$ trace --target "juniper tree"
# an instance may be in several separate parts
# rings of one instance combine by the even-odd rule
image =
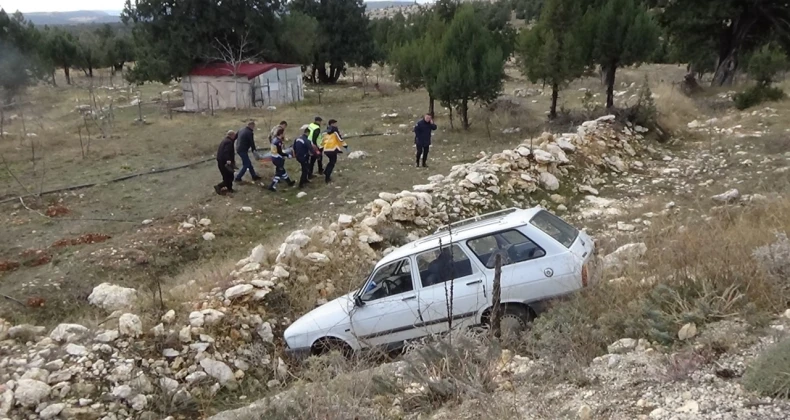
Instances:
[[[531,29],[522,32],[519,38],[518,47],[518,58],[522,72],[534,83],[541,81],[552,88],[552,97],[549,118],[554,119],[557,115],[557,103],[560,89],[564,87],[567,83],[581,76],[585,68],[585,62],[580,38],[582,34],[578,29],[578,22],[581,18],[582,14],[577,2],[573,0],[548,0],[543,7],[538,23]]]

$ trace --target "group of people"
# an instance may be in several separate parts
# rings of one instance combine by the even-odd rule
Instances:
[[[313,122],[301,127],[301,135],[295,139],[291,148],[286,147],[285,132],[288,126],[287,121],[282,121],[270,130],[269,139],[270,159],[275,168],[273,179],[268,185],[269,191],[277,191],[278,183],[285,182],[292,187],[296,182],[291,179],[285,167],[285,159],[294,158],[300,163],[301,171],[298,187],[303,188],[315,178],[316,164],[318,168],[318,174],[323,176],[326,184],[332,183],[332,176],[339,154],[348,149],[348,145],[344,141],[337,125],[337,121],[333,119],[328,121],[326,130],[322,131],[323,118],[315,117]],[[250,154],[261,161],[263,157],[255,143],[254,134],[256,125],[255,121],[249,121],[247,125],[237,132],[233,130],[228,131],[219,146],[217,154],[218,167],[223,179],[221,183],[214,186],[215,192],[221,195],[234,192],[233,184],[243,182],[244,175],[248,172],[254,182],[262,179],[255,171]],[[235,161],[236,154],[241,158],[241,168],[236,172],[237,167]],[[324,168],[324,155],[328,161]]]
[[[269,137],[271,161],[275,167],[275,173],[267,188],[271,191],[277,191],[278,183],[285,182],[290,186],[297,184],[290,177],[285,168],[285,158],[295,158],[300,165],[301,171],[298,187],[303,188],[314,179],[317,165],[319,175],[323,175],[326,184],[332,183],[332,176],[339,154],[349,149],[341,135],[336,120],[330,119],[322,132],[323,119],[317,115],[312,123],[302,126],[300,136],[295,139],[291,148],[287,148],[285,132],[289,124],[284,120],[270,130]],[[250,153],[257,159],[263,158],[255,145],[254,134],[256,126],[255,121],[250,120],[247,125],[238,131],[230,130],[220,144],[216,156],[219,170],[222,176],[222,182],[214,186],[215,193],[222,195],[234,192],[233,184],[243,182],[244,175],[248,172],[254,182],[262,179],[254,169]],[[426,114],[414,127],[416,155],[416,167],[427,167],[427,160],[431,142],[432,132],[438,128],[433,121],[432,115]],[[241,167],[236,173],[237,166],[234,158],[237,154],[241,160]],[[324,167],[324,155],[327,159],[327,163]]]

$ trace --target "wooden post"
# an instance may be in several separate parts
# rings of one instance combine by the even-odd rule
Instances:
[[[502,257],[499,253],[495,257],[495,274],[493,284],[493,305],[491,317],[492,334],[494,338],[500,338],[501,334],[501,279]]]
[[[167,101],[168,115],[170,120],[172,120],[173,117],[171,103],[171,98],[169,92],[167,95]]]

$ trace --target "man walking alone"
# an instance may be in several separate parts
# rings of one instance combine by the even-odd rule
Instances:
[[[420,167],[420,161],[422,161],[422,166],[427,168],[427,159],[431,143],[432,131],[436,130],[437,128],[433,121],[431,114],[425,114],[423,118],[417,122],[414,128],[416,152],[416,167]]]
[[[233,193],[234,165],[234,142],[236,138],[236,132],[230,129],[220,144],[216,156],[219,170],[223,180],[220,184],[215,185],[214,189],[217,194],[222,195],[226,193]]]
[[[255,121],[250,121],[247,125],[238,132],[237,153],[240,157],[242,162],[242,166],[235,178],[235,182],[241,182],[244,175],[248,169],[253,180],[256,181],[262,179],[256,173],[249,155],[250,150],[254,152],[257,150],[254,140]]]

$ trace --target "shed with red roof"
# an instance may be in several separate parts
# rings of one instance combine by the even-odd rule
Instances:
[[[304,87],[301,66],[296,64],[266,63],[239,63],[235,65],[228,63],[214,63],[196,66],[181,80],[184,94],[185,110],[192,111],[227,109],[243,109],[285,104],[304,100]]]

